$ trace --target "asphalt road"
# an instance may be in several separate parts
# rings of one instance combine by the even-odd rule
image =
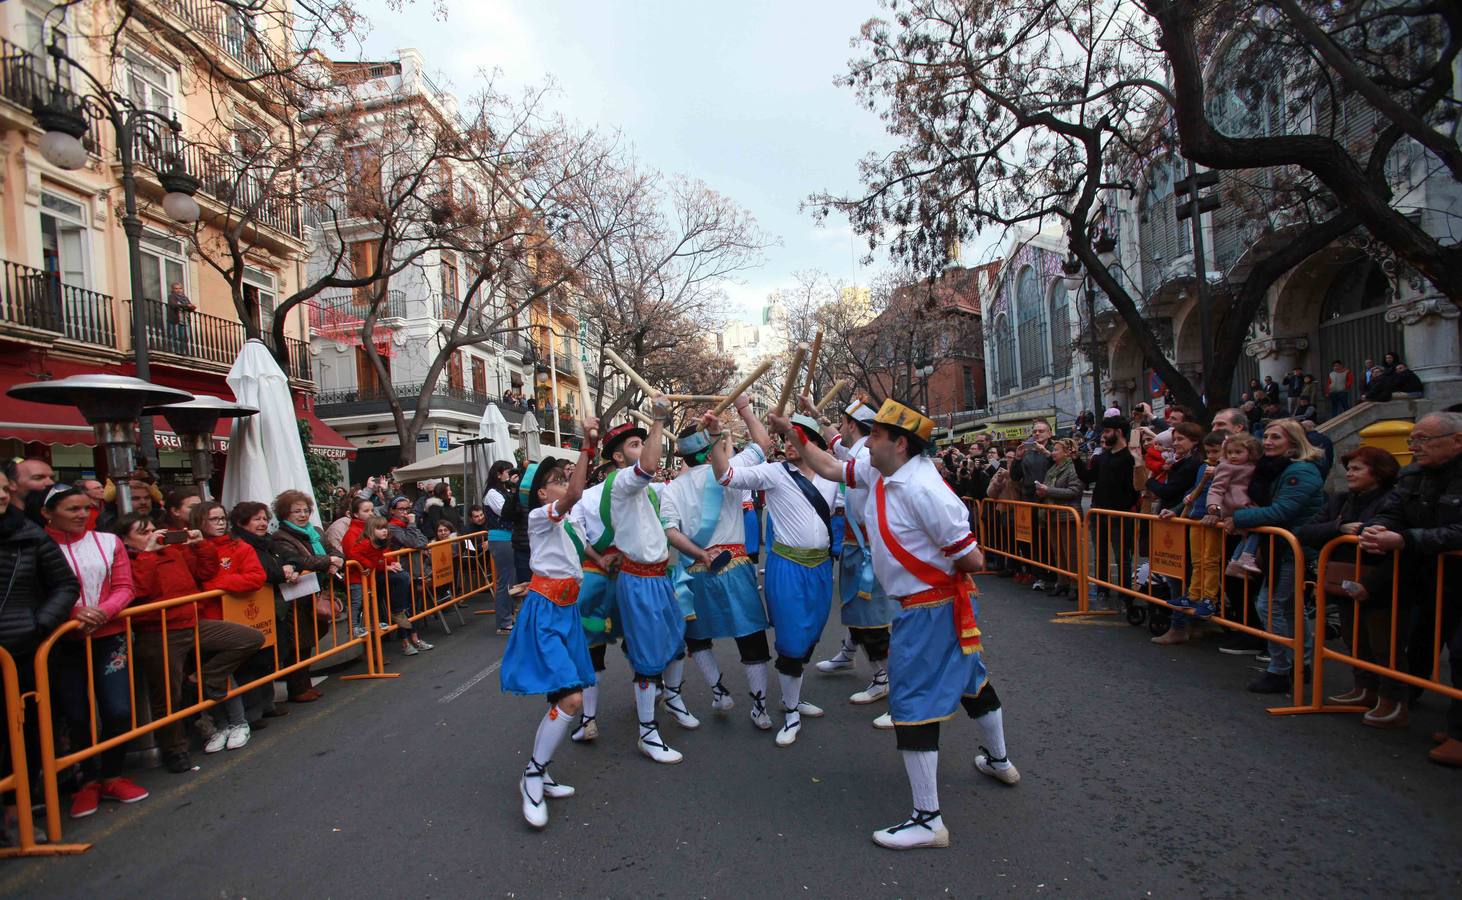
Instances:
[[[552,804],[549,829],[534,833],[521,821],[515,788],[543,702],[500,694],[495,667],[503,645],[484,616],[448,637],[428,632],[438,650],[392,663],[399,680],[323,683],[326,698],[274,722],[242,751],[195,757],[202,770],[178,777],[159,769],[140,776],[153,797],[68,826],[67,839],[95,842],[85,856],[0,863],[0,897],[67,897],[890,896],[1424,896],[1462,893],[1462,772],[1438,768],[1424,758],[1443,706],[1431,697],[1415,713],[1410,731],[1378,733],[1345,716],[1270,717],[1265,698],[1244,693],[1254,660],[1218,655],[1215,638],[1177,649],[1153,647],[1145,631],[1111,621],[1052,621],[1065,604],[994,579],[984,580],[981,621],[990,668],[1006,707],[1007,743],[1024,780],[1011,789],[974,773],[975,731],[964,718],[945,726],[939,789],[952,848],[900,854],[874,847],[870,832],[901,820],[911,804],[893,737],[868,725],[881,707],[853,707],[844,701],[867,677],[809,675],[804,696],[828,709],[826,718],[806,721],[797,745],[781,750],[747,721],[744,686],[730,641],[717,650],[738,704],[730,713],[712,714],[698,672],[687,673],[692,708],[705,723],[691,734],[666,726],[669,743],[687,755],[681,766],[657,766],[638,755],[627,666],[612,653],[597,745],[564,745],[552,771],[580,794]],[[821,648],[830,651],[839,633],[834,621]]]

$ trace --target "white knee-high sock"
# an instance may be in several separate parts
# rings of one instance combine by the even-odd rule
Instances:
[[[972,720],[981,733],[982,747],[988,752],[993,767],[1003,769],[1012,765],[1005,759],[1007,752],[1003,728],[1003,709],[998,708]]]
[[[694,652],[692,657],[702,673],[708,685],[713,687],[721,680],[721,673],[712,650],[707,649]]]
[[[802,683],[802,676],[793,676],[783,673],[779,673],[779,682],[784,710],[796,710],[800,700],[800,690]]]
[[[583,688],[583,715],[585,719],[595,718],[597,712],[597,704],[599,692],[599,685],[594,685]]]
[[[662,681],[668,690],[679,690],[683,683],[685,661],[683,657],[671,661],[667,664],[662,674]]]
[[[858,646],[858,644],[853,640],[853,636],[851,630],[843,638],[841,644],[841,649],[844,654],[851,658],[855,656]]]
[[[914,809],[929,812],[935,812],[939,810],[937,782],[938,751],[906,751],[901,751],[910,784]]]
[[[655,718],[655,707],[657,688],[655,682],[647,680],[634,681],[635,702],[639,723],[652,723]]]
[[[559,745],[571,729],[574,718],[555,703],[548,711],[540,722],[535,736],[532,759],[545,768],[551,761]]]
[[[768,684],[768,676],[769,662],[764,662],[744,664],[748,685],[749,694],[755,701],[759,698],[761,702],[765,703]]]

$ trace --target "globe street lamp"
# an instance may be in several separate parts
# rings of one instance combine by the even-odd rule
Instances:
[[[56,72],[50,97],[33,108],[36,122],[44,132],[38,147],[44,159],[60,168],[74,171],[86,165],[88,153],[83,141],[90,118],[107,118],[115,131],[125,208],[121,223],[127,240],[132,298],[132,339],[137,379],[147,383],[151,377],[147,335],[147,300],[144,295],[140,240],[144,225],[138,213],[135,172],[140,141],[163,166],[152,166],[166,192],[161,203],[165,214],[181,224],[196,222],[202,214],[194,195],[201,183],[185,171],[182,159],[181,125],[174,116],[137,106],[129,98],[108,88],[66,53],[55,39],[48,48]],[[81,72],[96,93],[77,97],[62,87],[62,63]],[[138,423],[143,454],[155,470],[157,454],[151,418],[143,415]]]
[[[134,466],[133,449],[137,443],[136,425],[145,406],[192,400],[194,396],[186,391],[157,385],[128,376],[102,373],[76,375],[61,379],[16,385],[7,392],[9,396],[29,402],[76,406],[93,429],[95,440],[104,451],[110,477],[117,487],[116,500],[120,513],[125,514],[132,511],[129,483]]]

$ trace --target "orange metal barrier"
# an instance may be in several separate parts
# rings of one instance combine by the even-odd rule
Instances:
[[[1369,557],[1351,549],[1353,560],[1335,560],[1337,550],[1356,547],[1359,542],[1356,536],[1342,535],[1328,542],[1320,551],[1315,595],[1316,619],[1315,666],[1309,704],[1292,710],[1297,713],[1366,712],[1368,707],[1331,704],[1325,698],[1323,662],[1333,660],[1387,679],[1441,694],[1454,700],[1462,700],[1462,685],[1443,683],[1441,675],[1441,650],[1447,636],[1444,632],[1444,603],[1462,604],[1462,589],[1445,587],[1449,568],[1462,573],[1462,550],[1439,555],[1436,561],[1434,597],[1420,599],[1432,601],[1430,664],[1426,674],[1411,673],[1404,657],[1407,649],[1402,620],[1400,552],[1393,552],[1383,557]],[[1352,581],[1361,582],[1365,570],[1389,572],[1390,592],[1389,604],[1385,598],[1371,597],[1359,602],[1339,596],[1332,597],[1327,589],[1333,566]],[[1329,606],[1338,603],[1354,607],[1346,651],[1330,647],[1326,639],[1324,626]],[[1379,611],[1387,621],[1383,623],[1387,634],[1384,648],[1377,648],[1373,635],[1366,635],[1366,615]],[[1361,656],[1363,644],[1371,659]]]
[[[1207,551],[1209,565],[1218,565],[1216,615],[1204,620],[1290,647],[1293,654],[1293,706],[1269,709],[1271,714],[1285,714],[1299,709],[1303,698],[1304,640],[1305,558],[1297,539],[1289,531],[1265,526],[1249,529],[1247,533],[1267,536],[1268,559],[1282,561],[1285,551],[1293,562],[1292,636],[1274,632],[1272,603],[1263,623],[1254,622],[1251,616],[1253,581],[1244,578],[1239,596],[1229,594],[1222,570],[1227,561],[1220,530],[1195,520],[1102,509],[1090,509],[1086,518],[1087,533],[1095,539],[1085,547],[1088,581],[1092,585],[1178,613],[1188,613],[1153,594],[1158,576],[1179,582],[1186,593],[1194,576],[1194,560],[1188,549],[1195,546]],[[1111,563],[1115,561],[1119,572],[1134,570],[1137,557],[1145,557],[1150,569],[1145,591],[1111,580]],[[1261,579],[1271,597],[1275,594],[1279,565],[1271,562]],[[1109,548],[1103,552],[1095,542],[1108,540]],[[1110,556],[1107,571],[1103,571],[1099,561]],[[1217,560],[1211,559],[1216,536]]]
[[[1052,572],[1059,578],[1068,580],[1076,595],[1077,609],[1057,615],[1106,614],[1106,611],[1095,612],[1089,609],[1087,596],[1086,545],[1087,524],[1078,511],[1071,506],[987,498],[978,504],[981,519],[977,537],[985,553],[998,555],[1008,560],[1023,562]]]
[[[125,608],[112,621],[124,622],[123,638],[128,685],[128,727],[103,739],[98,726],[97,661],[93,647],[96,637],[78,635],[80,623],[73,619],[61,624],[39,647],[34,660],[40,739],[40,764],[48,832],[53,841],[61,836],[59,774],[62,770],[171,724],[181,721],[229,699],[359,646],[366,647],[367,672],[364,677],[382,677],[378,642],[372,653],[368,636],[357,638],[333,615],[324,634],[317,620],[314,600],[321,595],[330,600],[336,591],[332,582],[318,594],[286,603],[291,619],[282,623],[274,620],[274,588],[266,587],[255,595],[235,596],[216,590]],[[194,655],[193,680],[183,706],[174,709],[171,674],[175,669],[170,658],[175,649],[168,640],[169,624],[163,611],[190,604],[201,621],[201,604],[219,599],[227,610],[228,604],[254,605],[259,629],[267,634],[262,652],[273,652],[272,671],[233,687],[218,701],[204,696],[202,639],[199,620],[191,627],[192,637],[188,650]],[[59,641],[83,640],[89,743],[58,755],[55,737],[55,699],[52,688],[51,656]],[[139,619],[159,620],[165,707],[149,721],[141,711],[134,672],[138,664],[135,642]],[[281,638],[287,633],[293,640],[293,659],[281,656]],[[373,591],[363,610],[375,622]],[[327,647],[321,644],[326,633],[332,638]],[[151,623],[142,631],[152,633]]]
[[[91,844],[61,844],[57,832],[50,832],[51,840],[43,844],[36,841],[31,796],[31,777],[25,744],[25,704],[36,695],[20,690],[20,673],[11,654],[0,646],[0,685],[3,689],[6,737],[9,747],[10,772],[0,780],[0,797],[8,798],[5,807],[12,807],[11,794],[15,811],[18,845],[0,849],[0,858],[77,854],[88,850]]]
[[[490,554],[486,552],[487,533],[483,531],[432,542],[420,549],[405,548],[385,553],[385,559],[398,561],[410,580],[410,589],[408,621],[415,622],[429,616],[436,615],[445,632],[450,634],[450,628],[441,614],[449,608],[456,613],[460,624],[465,624],[458,606],[461,602],[492,588],[493,580],[487,573],[491,570]],[[389,578],[386,582],[385,610],[393,609]],[[399,626],[388,622],[387,633],[397,631]],[[465,547],[470,540],[476,552],[465,553]]]

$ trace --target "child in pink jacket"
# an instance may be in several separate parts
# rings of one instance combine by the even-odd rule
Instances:
[[[1262,450],[1258,440],[1249,434],[1233,434],[1226,438],[1223,447],[1223,461],[1218,467],[1207,496],[1207,514],[1213,521],[1232,516],[1233,512],[1252,505],[1249,493],[1249,486]],[[1226,574],[1238,577],[1262,572],[1255,561],[1258,538],[1251,535],[1239,545],[1226,569]]]

